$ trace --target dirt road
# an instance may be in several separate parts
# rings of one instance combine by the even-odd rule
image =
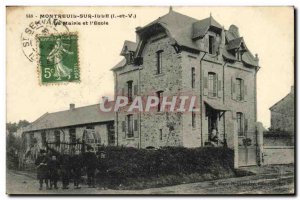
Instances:
[[[73,189],[72,184],[69,190],[64,190],[60,189],[56,190],[38,190],[38,181],[32,175],[16,171],[7,171],[7,187],[6,189],[8,194],[88,194],[114,194],[118,195],[125,194],[170,194],[168,195],[177,194],[290,194],[294,193],[294,176],[293,169],[286,170],[286,168],[278,170],[272,170],[256,167],[251,170],[254,171],[258,174],[252,176],[233,178],[210,181],[196,183],[184,184],[173,186],[140,190],[115,190],[99,188],[89,188],[83,185],[81,189]]]

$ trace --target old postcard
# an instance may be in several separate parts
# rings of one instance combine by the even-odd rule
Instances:
[[[180,195],[193,194],[202,195],[295,194],[294,146],[295,123],[294,64],[294,7],[75,7],[34,7],[8,6],[6,10],[7,106],[6,136],[7,140],[7,173],[6,188],[7,194],[40,194],[47,195],[62,194],[111,195],[134,194]]]

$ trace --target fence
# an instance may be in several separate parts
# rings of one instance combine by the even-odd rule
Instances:
[[[78,150],[78,151],[85,152],[87,149],[87,147],[92,147],[95,151],[100,145],[100,141],[96,140],[86,140],[88,141],[82,140],[84,141],[69,142],[71,143],[65,142],[45,142],[45,144],[48,152],[49,150],[58,153],[64,153],[71,154]]]

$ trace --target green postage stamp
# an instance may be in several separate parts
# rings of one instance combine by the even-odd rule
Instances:
[[[73,33],[65,33],[67,34],[49,35],[41,35],[37,37],[38,42],[39,58],[39,76],[41,84],[48,84],[68,82],[79,82],[80,80],[79,60],[78,55],[78,38],[77,34]]]

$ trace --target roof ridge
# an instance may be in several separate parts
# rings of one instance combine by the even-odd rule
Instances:
[[[94,106],[102,104],[100,103],[95,103],[97,104],[93,104],[79,107],[75,107],[73,110],[76,110],[84,108]],[[65,110],[57,111],[48,113],[47,111],[47,114],[54,114],[62,112],[71,111],[73,111],[69,109],[67,109]],[[107,101],[110,102],[114,102],[112,99],[111,101]]]

